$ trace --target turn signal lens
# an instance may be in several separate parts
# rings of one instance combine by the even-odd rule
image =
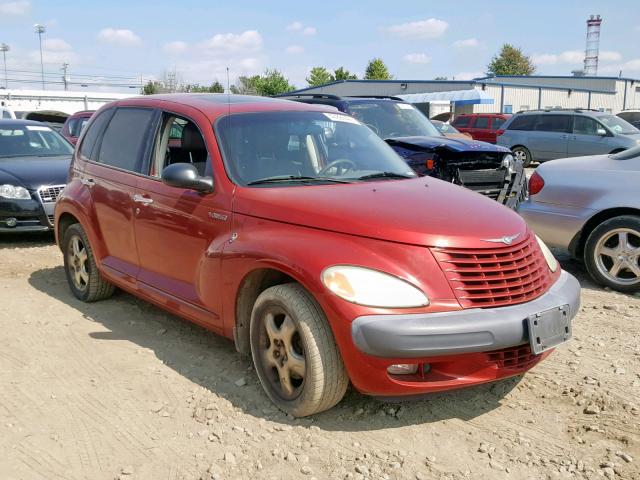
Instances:
[[[545,185],[544,179],[535,171],[529,179],[529,194],[534,195],[538,193],[542,190]]]
[[[426,168],[430,170],[432,170],[434,167],[434,160],[432,159],[427,159],[425,163]]]

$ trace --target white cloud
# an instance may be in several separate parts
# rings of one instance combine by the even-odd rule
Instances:
[[[98,39],[104,42],[122,46],[135,46],[141,44],[141,38],[132,31],[128,29],[123,29],[105,28],[98,33]]]
[[[73,64],[79,64],[80,59],[77,53],[73,50],[72,46],[63,39],[55,38],[45,38],[42,43],[42,54],[44,63],[60,64],[65,62]],[[34,50],[29,53],[29,59],[33,62],[40,62],[40,50]]]
[[[26,0],[20,0],[14,1],[4,2],[0,3],[0,16],[5,15],[23,15],[27,13],[31,10],[31,2]]]
[[[537,65],[550,65],[565,64],[576,65],[584,63],[585,52],[581,50],[570,50],[557,54],[537,54],[532,56],[533,62]],[[618,62],[622,59],[622,55],[618,52],[614,51],[603,51],[599,53],[599,61],[610,62]]]
[[[42,41],[43,46],[43,50],[58,51],[68,51],[72,50],[72,46],[62,39],[56,38],[47,38]]]
[[[201,43],[201,47],[211,53],[229,54],[247,52],[256,52],[261,50],[263,42],[262,38],[258,31],[254,30],[248,30],[240,34],[229,33],[223,34],[217,34]]]
[[[475,38],[468,38],[470,39],[459,40],[452,43],[453,47],[458,48],[476,48],[480,46],[480,42]]]
[[[430,39],[437,38],[443,35],[449,26],[447,22],[433,18],[425,20],[405,23],[391,26],[386,28],[389,33],[402,38],[425,39]]]
[[[484,76],[484,73],[480,71],[477,71],[473,72],[461,72],[454,76],[455,80],[470,80]]]
[[[424,53],[409,53],[411,54],[406,54],[403,58],[403,60],[410,63],[419,64],[426,64],[430,62],[431,61],[431,57],[430,57]]]
[[[299,32],[305,35],[314,35],[317,33],[317,29],[312,26],[305,26],[301,21],[295,21],[290,24],[286,26],[286,31]]]
[[[623,63],[607,65],[598,69],[598,73],[605,73],[618,75],[621,70],[623,76],[631,72],[640,72],[640,58],[636,59],[633,59]]]
[[[182,53],[186,51],[188,47],[187,43],[183,41],[172,41],[164,44],[163,48],[164,52],[173,55]]]
[[[289,46],[285,49],[286,53],[291,54],[300,54],[304,53],[304,47],[297,45],[292,45],[290,46]]]

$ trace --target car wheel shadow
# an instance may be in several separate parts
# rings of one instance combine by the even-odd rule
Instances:
[[[264,393],[253,370],[251,359],[237,353],[232,342],[124,292],[117,290],[112,298],[99,302],[86,304],[76,299],[69,290],[62,266],[34,271],[28,279],[32,287],[77,310],[86,318],[100,324],[108,330],[90,333],[91,338],[98,342],[117,340],[126,340],[153,352],[162,363],[206,390],[229,401],[232,405],[250,415],[289,425],[314,425],[324,430],[347,431],[375,430],[436,422],[449,419],[469,420],[496,409],[516,387],[522,377],[515,377],[486,385],[427,396],[422,399],[390,403],[363,395],[350,388],[342,402],[329,411],[304,419],[295,419],[277,410]],[[245,378],[246,386],[239,386],[234,382]],[[104,308],[107,302],[111,303],[110,308]]]

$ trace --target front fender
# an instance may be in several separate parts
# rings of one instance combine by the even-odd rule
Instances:
[[[310,292],[323,310],[331,327],[345,363],[356,362],[360,358],[354,350],[351,335],[351,322],[361,315],[452,311],[461,309],[437,263],[427,248],[337,233],[236,214],[234,221],[235,239],[224,248],[221,273],[224,283],[223,328],[226,336],[232,337],[236,321],[236,309],[238,297],[243,282],[251,273],[261,269],[271,269],[286,274]],[[358,265],[382,271],[402,278],[423,290],[431,302],[427,307],[408,309],[375,308],[356,305],[341,299],[327,290],[321,282],[321,273],[326,267],[340,264]]]

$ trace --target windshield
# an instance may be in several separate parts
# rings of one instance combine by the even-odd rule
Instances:
[[[441,134],[425,116],[411,104],[392,101],[373,101],[359,101],[349,104],[348,113],[355,117],[371,129],[379,136],[384,139],[411,136],[441,136]]]
[[[614,134],[640,134],[640,130],[639,130],[632,125],[626,121],[616,116],[610,115],[604,115],[596,117],[596,118],[611,130]]]
[[[298,185],[311,182],[322,183],[365,181],[363,177],[383,179],[416,176],[409,166],[383,141],[352,117],[338,113],[277,111],[253,113],[234,114],[223,117],[216,122],[216,130],[221,146],[227,171],[234,182],[245,187],[250,184],[259,185]]]
[[[610,158],[617,160],[627,160],[635,158],[640,157],[640,146],[634,147],[624,151],[614,154],[610,155]]]
[[[70,155],[74,152],[72,146],[59,134],[46,125],[0,125],[0,158],[5,157],[28,156],[55,156]]]

